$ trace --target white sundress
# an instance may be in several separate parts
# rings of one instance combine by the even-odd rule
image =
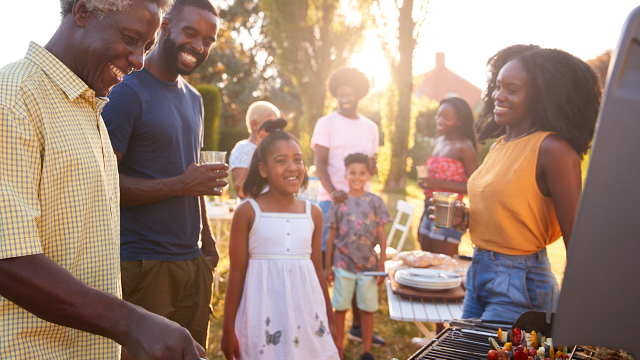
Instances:
[[[249,235],[249,259],[243,293],[235,324],[235,332],[240,345],[240,359],[245,360],[276,360],[293,359],[316,360],[339,360],[339,355],[329,330],[324,296],[314,267],[310,258],[312,237],[314,225],[311,215],[311,204],[306,201],[304,214],[262,212],[254,199],[248,199],[255,211],[255,219]]]

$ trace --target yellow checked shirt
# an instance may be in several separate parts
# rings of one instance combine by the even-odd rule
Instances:
[[[100,113],[107,100],[96,97],[94,92],[66,66],[44,48],[31,43],[25,58],[0,69],[0,259],[43,253],[88,285],[121,298],[119,267],[119,189],[116,159]],[[0,296],[0,359],[34,360],[39,359],[120,359],[120,348],[114,341],[99,336],[53,324],[40,319]]]

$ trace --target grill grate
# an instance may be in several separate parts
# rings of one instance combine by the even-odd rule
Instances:
[[[487,353],[490,349],[488,338],[492,337],[501,345],[496,335],[488,332],[468,330],[450,327],[441,332],[436,338],[411,357],[409,360],[487,360]]]
[[[488,338],[491,337],[501,346],[505,345],[497,338],[496,332],[490,332],[462,329],[453,327],[449,327],[440,333],[436,338],[413,355],[409,360],[487,360],[487,353],[491,349],[488,342]],[[581,359],[576,356],[572,359]]]

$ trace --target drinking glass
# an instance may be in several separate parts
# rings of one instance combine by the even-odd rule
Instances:
[[[418,180],[423,179],[428,177],[428,167],[423,165],[418,165],[416,166],[417,176]]]
[[[224,151],[201,151],[201,158],[200,160],[201,164],[221,164],[225,163],[226,153],[228,152]]]
[[[449,192],[434,192],[433,195],[434,200],[434,204],[436,208],[435,215],[435,227],[448,229],[453,227],[453,222],[455,215],[456,205],[458,194]]]
[[[201,151],[200,162],[202,164],[224,164],[227,152],[223,151]],[[215,189],[218,191],[222,191],[222,188],[216,187]]]

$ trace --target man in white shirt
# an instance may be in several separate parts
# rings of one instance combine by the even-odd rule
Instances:
[[[358,102],[369,93],[369,81],[366,75],[355,68],[349,67],[344,67],[335,71],[330,77],[328,85],[329,92],[338,100],[338,110],[319,119],[315,127],[311,141],[311,146],[315,153],[315,162],[317,175],[322,184],[318,196],[318,204],[322,210],[325,221],[330,206],[332,202],[340,204],[346,201],[349,187],[345,175],[344,159],[349,155],[355,153],[362,153],[370,155],[370,174],[377,174],[376,162],[379,143],[378,127],[374,122],[359,114],[357,110]],[[349,333],[349,338],[356,341],[361,341],[360,313],[356,305],[354,296],[352,304],[353,314],[353,326]],[[322,237],[323,265],[325,254],[328,228],[324,228]],[[374,334],[373,346],[382,346],[386,342],[380,337]],[[369,191],[369,183],[365,188]]]

